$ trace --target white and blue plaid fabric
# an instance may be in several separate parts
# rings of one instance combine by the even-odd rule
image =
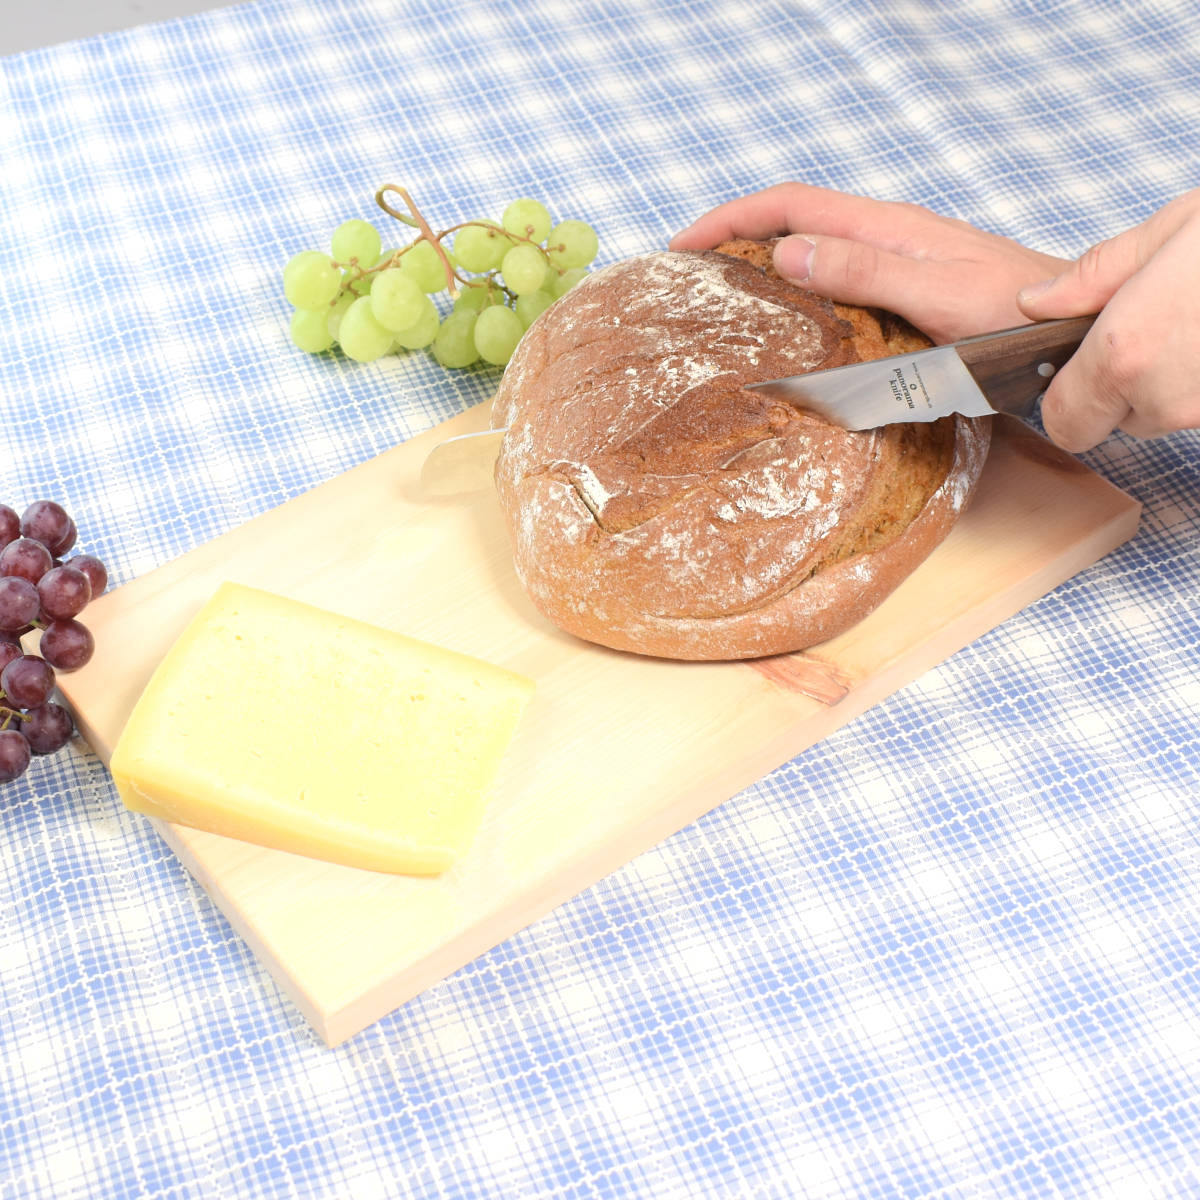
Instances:
[[[0,1198],[627,1198],[1200,1198],[1200,434],[1144,443],[1113,437],[1086,460],[1147,506],[1137,538],[838,733],[340,1047],[326,1050],[146,823],[122,810],[104,767],[79,743],[0,791]],[[80,518],[84,539],[123,583],[486,397],[495,373],[441,371],[423,353],[366,367],[303,355],[288,344],[280,266],[350,216],[372,216],[375,187],[399,182],[446,225],[529,194],[600,229],[603,262],[654,247],[712,204],[786,178],[916,202],[1066,256],[1138,221],[1200,180],[1200,15],[1193,0],[264,0],[0,60],[0,501],[58,497]]]

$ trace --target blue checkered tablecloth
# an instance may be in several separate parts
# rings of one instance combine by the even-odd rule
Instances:
[[[145,821],[124,812],[103,766],[79,743],[0,792],[0,1200],[33,1198],[725,1198],[1200,1198],[1200,434],[1143,443],[1115,436],[1086,461],[1147,506],[1137,538],[824,742],[334,1051],[323,1047]],[[421,354],[368,367],[308,357],[287,344],[280,265],[350,215],[370,216],[377,184],[405,183],[429,211],[460,220],[529,193],[600,228],[603,262],[654,247],[710,205],[787,177],[921,204],[1070,256],[1200,182],[1200,15],[1193,0],[522,0],[263,0],[0,60],[0,501],[58,497],[81,518],[86,541],[123,583],[486,397],[493,373],[445,373]]]

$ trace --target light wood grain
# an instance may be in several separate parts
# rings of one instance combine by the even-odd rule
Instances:
[[[166,824],[159,831],[327,1043],[339,1043],[797,754],[1132,536],[1140,505],[1013,420],[1001,420],[976,498],[950,537],[877,611],[846,634],[808,653],[756,663],[668,663],[617,653],[576,641],[546,624],[529,605],[513,574],[505,530],[490,491],[463,502],[429,502],[417,493],[421,461],[436,440],[485,425],[482,408],[472,410],[103,597],[87,610],[98,648],[92,664],[61,681],[82,733],[106,762],[139,691],[176,635],[222,579],[238,580],[390,627],[531,675],[538,689],[501,771],[483,826],[468,857],[440,879],[405,878],[357,871]]]

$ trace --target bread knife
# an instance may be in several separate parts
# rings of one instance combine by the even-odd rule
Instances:
[[[749,390],[759,391],[809,411],[848,430],[861,431],[899,422],[930,422],[955,413],[974,418],[1002,412],[1028,418],[1051,377],[1073,354],[1096,319],[1094,315],[1034,323],[909,353],[748,385]]]
[[[1052,375],[1071,357],[1096,319],[1094,315],[1035,323],[904,354],[748,385],[752,389],[814,414],[845,429],[859,431],[899,422],[929,422],[956,413],[972,418],[1002,412],[1028,418]],[[421,467],[421,490],[429,497],[454,495],[491,486],[493,466],[506,429],[500,428],[447,439],[434,447]]]

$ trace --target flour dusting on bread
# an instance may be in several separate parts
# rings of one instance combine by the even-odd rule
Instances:
[[[493,421],[510,427],[497,466],[497,488],[510,529],[517,572],[535,607],[570,633],[616,648],[679,658],[740,658],[799,649],[833,635],[866,614],[941,540],[968,499],[986,454],[988,424],[958,419],[851,434],[745,387],[750,382],[841,365],[890,351],[877,316],[833,304],[773,277],[752,262],[757,246],[740,255],[659,252],[635,257],[594,272],[542,315],[521,341],[495,399]],[[921,339],[909,326],[901,336]]]

